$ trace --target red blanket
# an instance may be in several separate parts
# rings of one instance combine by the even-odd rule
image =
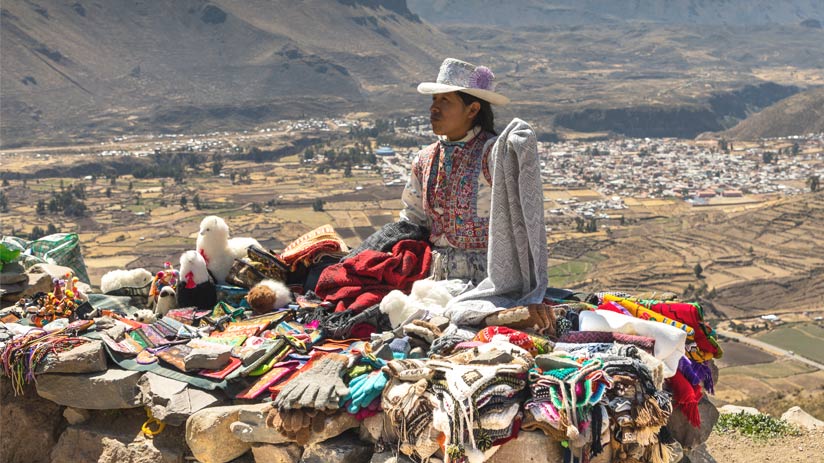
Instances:
[[[407,294],[411,291],[413,283],[428,276],[431,264],[431,250],[428,242],[411,240],[401,240],[393,246],[391,253],[368,250],[362,252],[353,257],[342,262],[328,267],[322,272],[315,290],[316,294],[326,301],[337,303],[336,311],[353,310],[358,312],[379,303],[386,294],[397,288]]]
[[[687,303],[665,302],[661,302],[647,306],[650,309],[667,317],[681,322],[693,328],[695,332],[694,337],[695,343],[701,351],[711,353],[714,355],[718,353],[718,349],[708,340],[705,330],[703,318],[698,308],[691,304]]]

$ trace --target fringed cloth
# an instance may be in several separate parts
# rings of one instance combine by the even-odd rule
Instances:
[[[89,341],[84,338],[70,337],[63,334],[64,330],[48,333],[44,330],[37,329],[8,342],[0,355],[4,375],[10,378],[15,396],[23,394],[24,384],[36,382],[36,371],[41,362],[50,354],[56,354],[70,350]]]

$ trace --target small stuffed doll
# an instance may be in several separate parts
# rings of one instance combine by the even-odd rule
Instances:
[[[284,307],[291,301],[291,291],[281,282],[267,279],[262,281],[253,287],[246,296],[247,301],[254,312],[258,314],[263,314],[268,313],[276,309]]]
[[[156,315],[165,316],[169,311],[178,308],[176,290],[171,286],[165,286],[160,291],[154,309]]]
[[[192,250],[182,253],[180,260],[180,279],[177,286],[176,294],[178,306],[183,308],[196,306],[199,310],[212,310],[217,303],[217,293],[215,284],[211,279],[206,263],[202,255],[196,251]]]
[[[168,286],[174,289],[177,285],[177,281],[179,277],[177,270],[175,270],[170,262],[164,262],[164,269],[156,274],[152,281],[149,294],[149,307],[155,307],[158,302],[159,297],[163,288]]]

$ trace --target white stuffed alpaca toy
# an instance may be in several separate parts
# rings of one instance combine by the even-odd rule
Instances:
[[[180,260],[180,278],[176,292],[177,303],[179,307],[190,307],[195,306],[202,310],[211,310],[217,302],[215,285],[210,279],[209,273],[206,262],[202,255],[196,251],[190,250],[182,254]]]
[[[208,216],[202,220],[196,244],[196,249],[205,259],[209,270],[219,284],[224,284],[235,258],[243,258],[247,256],[247,248],[252,245],[261,246],[254,238],[230,238],[230,231],[228,226],[222,218],[215,216]]]
[[[108,272],[101,277],[101,292],[105,294],[123,288],[145,288],[152,280],[153,276],[148,270],[142,268],[126,270],[119,269]]]

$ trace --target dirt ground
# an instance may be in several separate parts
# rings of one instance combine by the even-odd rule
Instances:
[[[759,462],[794,463],[824,463],[824,430],[805,432],[801,435],[765,440],[755,440],[735,434],[726,434],[712,433],[706,445],[709,451],[716,461],[720,463],[754,463]]]

